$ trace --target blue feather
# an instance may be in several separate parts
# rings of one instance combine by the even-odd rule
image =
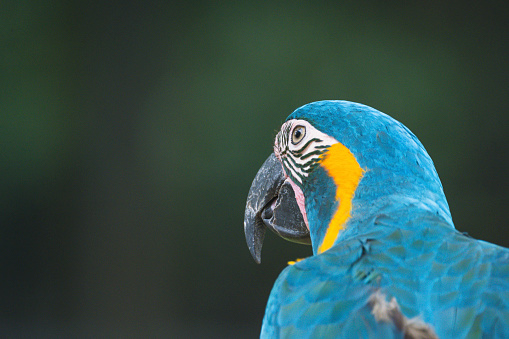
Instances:
[[[344,101],[321,101],[303,106],[291,114],[287,120],[298,119],[306,120],[318,130],[334,138],[350,150],[365,173],[356,189],[352,204],[351,216],[338,236],[332,248],[320,254],[316,253],[316,247],[323,239],[332,214],[340,203],[334,199],[336,188],[334,182],[325,170],[318,166],[302,184],[314,255],[285,268],[275,283],[267,305],[261,336],[265,338],[293,337],[298,338],[395,338],[412,337],[418,332],[424,337],[457,338],[476,337],[509,338],[509,250],[486,242],[476,240],[455,230],[441,183],[432,161],[422,144],[405,126],[388,116],[368,106]]]

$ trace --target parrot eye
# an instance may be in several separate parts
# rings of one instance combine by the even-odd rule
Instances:
[[[296,145],[297,144],[305,137],[306,131],[305,127],[300,125],[295,127],[292,133],[292,144]]]

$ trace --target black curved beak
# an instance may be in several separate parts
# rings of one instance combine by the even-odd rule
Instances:
[[[285,178],[281,164],[275,155],[271,154],[261,167],[253,181],[248,195],[245,212],[244,225],[244,229],[247,243],[250,251],[254,259],[257,263],[261,263],[261,251],[266,229],[267,227],[286,240],[304,244],[311,244],[309,232],[298,206],[292,186]]]

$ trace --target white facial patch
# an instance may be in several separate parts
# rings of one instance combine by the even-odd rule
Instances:
[[[302,184],[303,181],[315,167],[319,165],[320,156],[332,145],[339,142],[334,138],[325,134],[314,127],[306,120],[292,119],[283,124],[280,131],[277,135],[275,140],[274,151],[275,155],[279,158],[283,165],[287,174],[295,182]]]

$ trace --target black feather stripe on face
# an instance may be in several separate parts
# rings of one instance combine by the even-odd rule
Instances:
[[[321,160],[321,156],[325,153],[330,145],[325,144],[323,139],[316,137],[310,137],[303,145],[296,149],[295,148],[298,145],[291,145],[294,149],[290,149],[289,141],[291,137],[292,128],[297,124],[292,121],[287,121],[281,128],[275,139],[274,151],[276,155],[280,160],[284,168],[286,173],[297,185],[301,185],[307,176],[317,167]]]

